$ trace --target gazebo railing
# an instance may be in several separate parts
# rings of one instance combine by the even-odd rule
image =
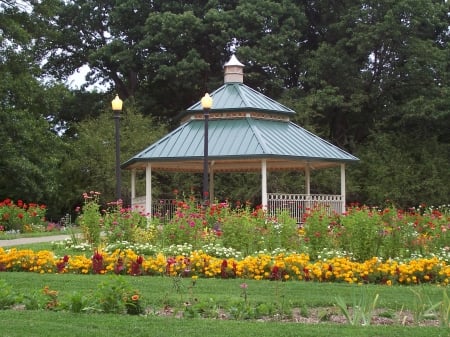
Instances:
[[[281,211],[287,211],[291,217],[296,219],[298,223],[302,223],[305,214],[308,210],[322,208],[330,215],[334,213],[341,214],[345,202],[341,195],[310,194],[295,194],[273,193],[268,193],[268,204],[267,206],[269,215],[274,216]]]
[[[151,213],[152,217],[156,217],[161,218],[170,219],[173,215],[176,209],[175,199],[157,199],[153,200]],[[143,212],[145,211],[146,199],[145,195],[144,196],[136,197],[132,199],[132,209]]]
[[[343,207],[345,202],[341,195],[311,194],[310,195],[304,194],[267,193],[268,199],[267,211],[270,216],[274,216],[281,211],[287,211],[291,217],[296,219],[298,223],[302,223],[304,215],[308,210],[319,208],[322,208],[326,210],[327,214],[342,213]],[[151,213],[152,217],[156,217],[168,220],[172,217],[176,209],[176,204],[173,199],[153,199]],[[145,212],[145,196],[138,197],[132,199],[132,205],[133,209]]]

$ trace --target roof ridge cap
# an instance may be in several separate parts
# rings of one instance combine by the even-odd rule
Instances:
[[[269,154],[268,146],[267,145],[264,139],[261,134],[260,130],[259,129],[254,122],[254,119],[250,117],[246,117],[245,119],[246,119],[250,127],[258,142],[261,146],[263,150],[264,154]]]
[[[248,106],[250,103],[247,97],[243,91],[241,89],[242,85],[243,86],[245,85],[242,83],[227,83],[230,85],[234,85],[232,86],[238,87],[237,90],[238,93],[241,98],[246,106]]]

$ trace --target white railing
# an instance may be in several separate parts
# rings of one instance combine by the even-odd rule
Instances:
[[[268,193],[268,203],[267,208],[270,216],[275,216],[278,211],[288,211],[290,216],[296,219],[298,223],[302,223],[305,213],[312,209],[322,208],[326,210],[327,214],[331,214],[336,213],[341,214],[343,209],[344,203],[343,197],[340,195],[335,195],[313,194],[309,195],[305,194],[294,194],[272,193]]]
[[[281,211],[288,211],[290,216],[296,219],[298,223],[302,223],[305,213],[312,209],[323,208],[329,214],[337,213],[340,214],[342,213],[345,201],[341,195],[310,194],[312,195],[302,194],[267,193],[268,201],[267,209],[270,216],[274,216]],[[170,219],[176,210],[176,205],[173,199],[153,199],[151,215],[158,218]],[[144,212],[145,210],[145,196],[137,197],[132,199],[132,209]]]
[[[175,199],[157,199],[152,201],[152,205],[151,216],[161,218],[170,219],[176,210],[176,206]],[[136,197],[132,199],[132,209],[142,212],[145,212],[146,200],[146,196],[139,196],[141,197]]]
[[[131,205],[132,209],[140,212],[144,212],[145,211],[146,201],[146,196],[142,196],[138,197],[132,198]]]

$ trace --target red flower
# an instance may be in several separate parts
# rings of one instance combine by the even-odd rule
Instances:
[[[97,251],[96,251],[92,258],[93,268],[93,273],[96,274],[101,273],[103,270],[103,256]]]
[[[166,268],[166,274],[170,274],[171,266],[176,263],[176,260],[172,257],[171,257],[167,259]]]
[[[56,265],[58,273],[62,273],[64,272],[69,260],[69,258],[66,254]]]
[[[124,268],[124,263],[122,258],[120,257],[119,257],[115,266],[114,267],[114,273],[117,274],[121,274],[123,272]]]
[[[228,276],[227,270],[228,264],[227,260],[225,258],[222,262],[221,267],[221,277],[223,278],[227,278]]]

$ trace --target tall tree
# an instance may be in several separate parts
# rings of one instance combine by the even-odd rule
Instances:
[[[73,206],[79,201],[83,192],[90,191],[97,191],[103,194],[102,200],[106,202],[115,201],[115,132],[113,114],[109,106],[99,116],[81,121],[77,126],[77,134],[68,140],[65,156],[60,169],[64,193],[61,196],[67,209],[73,210]],[[120,146],[121,160],[125,161],[161,137],[166,131],[164,124],[158,123],[151,117],[140,114],[130,102],[125,101],[120,121]],[[122,171],[122,193],[125,204],[129,204],[130,188],[129,172]]]

